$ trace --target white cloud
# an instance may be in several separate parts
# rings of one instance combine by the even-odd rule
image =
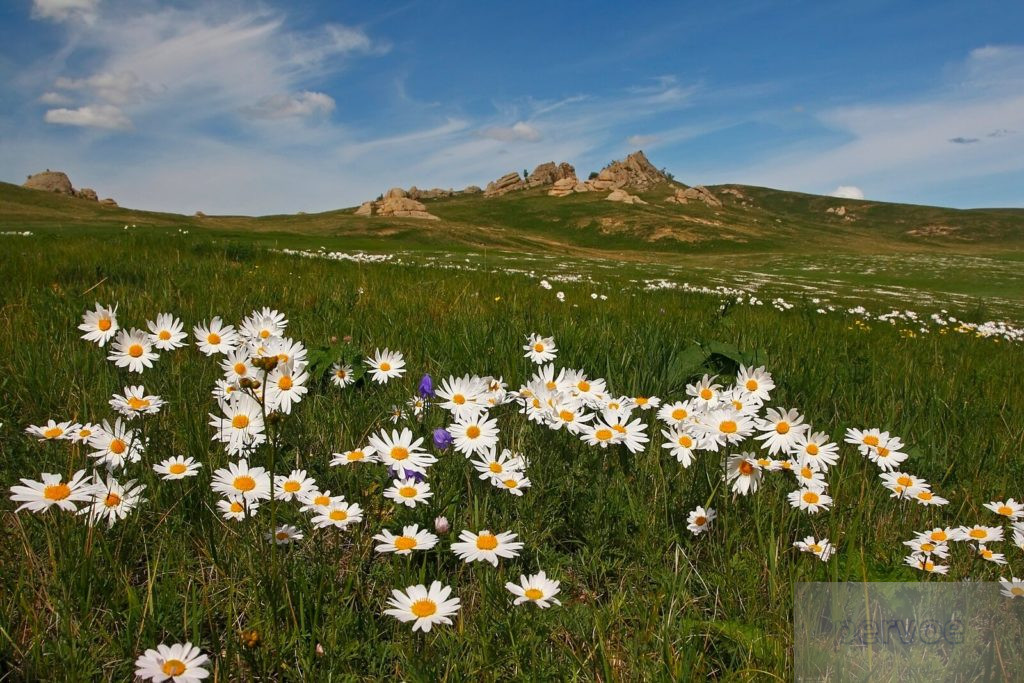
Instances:
[[[73,19],[91,23],[96,20],[99,0],[33,0],[32,16],[36,18],[49,19],[57,21],[65,21]]]
[[[654,144],[660,141],[660,137],[656,135],[633,135],[627,138],[626,143],[632,147],[640,148]]]
[[[107,129],[132,129],[132,123],[122,110],[113,105],[90,105],[73,109],[61,108],[48,110],[43,118],[47,123]]]
[[[262,119],[302,118],[314,115],[321,115],[328,114],[335,109],[335,100],[325,93],[310,91],[304,91],[299,93],[289,94],[280,94],[264,97],[256,104],[243,109],[243,113],[251,118]]]
[[[517,141],[534,142],[539,141],[542,137],[540,131],[534,126],[519,120],[511,126],[497,126],[483,129],[479,132],[479,136],[505,142],[513,142]]]
[[[863,200],[865,197],[863,190],[857,186],[849,185],[840,185],[830,193],[830,196],[840,198]]]
[[[152,87],[142,82],[133,71],[100,72],[90,77],[77,79],[64,77],[57,78],[53,86],[60,90],[82,91],[90,93],[102,100],[118,106],[123,106],[141,101],[145,97],[155,94]]]
[[[51,91],[45,93],[38,98],[38,102],[49,105],[64,105],[69,104],[72,100],[68,97],[60,93]]]

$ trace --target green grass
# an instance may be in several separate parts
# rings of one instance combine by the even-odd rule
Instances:
[[[732,306],[723,312],[714,296],[605,286],[609,301],[590,300],[591,285],[559,284],[570,300],[564,305],[530,279],[497,273],[332,262],[274,255],[262,247],[323,245],[325,237],[237,237],[232,231],[116,230],[98,225],[71,230],[40,219],[31,238],[4,237],[0,274],[6,285],[0,316],[0,484],[5,490],[19,479],[87,467],[85,453],[63,444],[38,444],[23,429],[51,418],[97,421],[110,416],[109,395],[139,381],[169,404],[145,425],[149,444],[144,461],[122,473],[146,483],[149,502],[114,528],[90,530],[69,515],[16,513],[10,500],[0,505],[0,667],[15,680],[128,680],[136,656],[156,643],[191,640],[211,655],[218,680],[509,680],[666,680],[708,676],[733,679],[789,678],[791,586],[801,580],[923,580],[901,562],[912,532],[938,525],[995,521],[980,505],[992,499],[1023,498],[1024,378],[1019,346],[957,334],[905,338],[887,324],[862,329],[842,315],[817,315],[808,304],[783,313],[768,307]],[[533,369],[519,351],[527,332],[555,335],[560,363],[606,378],[615,392],[681,398],[690,375],[679,368],[689,345],[720,340],[754,355],[776,375],[772,405],[799,408],[817,428],[840,440],[846,427],[882,426],[913,446],[906,469],[926,478],[952,503],[942,509],[901,506],[878,483],[873,466],[844,444],[842,464],[829,478],[835,509],[815,516],[792,511],[784,497],[793,485],[779,473],[755,496],[733,499],[721,483],[720,456],[706,453],[685,470],[653,442],[637,456],[589,448],[564,433],[539,429],[509,407],[496,411],[504,445],[528,455],[533,487],[519,500],[476,479],[461,455],[447,453],[431,471],[432,505],[397,511],[380,495],[387,478],[379,468],[329,468],[330,453],[362,443],[367,433],[388,426],[387,409],[413,392],[420,375],[495,374],[517,388]],[[410,372],[399,382],[346,389],[317,385],[280,428],[281,448],[255,457],[284,473],[296,466],[366,509],[366,520],[350,532],[314,531],[294,507],[282,503],[275,518],[301,526],[307,540],[274,552],[262,537],[270,526],[270,506],[245,524],[221,522],[208,478],[230,459],[210,439],[211,386],[220,373],[216,363],[189,347],[163,357],[141,377],[117,370],[97,347],[77,338],[80,315],[96,301],[119,302],[122,325],[140,326],[161,311],[175,312],[190,326],[217,313],[231,322],[266,304],[289,314],[289,334],[314,348],[349,334],[360,351],[387,346],[404,352]],[[520,557],[493,567],[460,564],[444,538],[438,548],[407,559],[375,555],[371,535],[409,523],[431,524],[436,514],[448,515],[455,536],[460,529],[514,530],[526,544]],[[423,636],[381,614],[390,590],[437,579],[453,587],[463,605],[455,624]],[[503,583],[540,569],[562,582],[562,608],[511,607]],[[180,452],[204,463],[201,476],[182,484],[157,480],[149,465]],[[840,550],[827,565],[793,550],[791,542],[808,534],[830,537]],[[709,535],[694,539],[685,529],[687,511],[710,500],[721,516]],[[951,578],[995,579],[1001,571],[953,549]],[[1007,575],[1024,573],[1024,555],[1006,542]],[[258,630],[260,644],[248,648],[240,634]],[[436,410],[419,430],[441,423]]]

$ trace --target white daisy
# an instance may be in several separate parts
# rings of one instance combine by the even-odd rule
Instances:
[[[196,476],[203,465],[190,456],[186,459],[183,455],[178,455],[164,460],[158,464],[153,465],[153,470],[157,473],[161,475],[163,480],[176,480],[188,477]]]
[[[833,553],[835,549],[828,539],[824,538],[817,540],[812,536],[808,536],[801,541],[794,542],[793,546],[804,552],[808,552],[814,554],[822,561],[827,561]]]
[[[127,428],[118,417],[112,427],[106,419],[93,435],[88,440],[89,447],[95,449],[89,456],[97,459],[99,464],[104,464],[111,470],[115,470],[121,467],[127,462],[139,462],[144,450],[144,445],[140,437],[136,437],[136,432]]]
[[[687,521],[687,528],[693,535],[698,536],[708,530],[710,525],[717,516],[716,510],[710,508],[706,509],[702,506],[698,506],[688,514]]]
[[[152,342],[146,332],[133,328],[129,330],[120,330],[111,346],[110,353],[107,358],[115,363],[116,367],[126,367],[129,371],[140,373],[153,366],[153,362],[159,358],[159,354],[154,351]]]
[[[42,473],[40,482],[22,478],[22,485],[12,486],[10,500],[22,503],[16,510],[28,509],[32,512],[42,512],[55,505],[62,510],[73,512],[77,510],[76,502],[88,501],[92,495],[91,482],[85,479],[87,471],[83,469],[78,471],[65,483],[60,474]]]
[[[141,503],[146,501],[142,496],[146,487],[142,484],[137,484],[136,480],[129,480],[122,485],[108,473],[105,481],[94,473],[91,489],[91,497],[90,504],[78,511],[78,515],[87,515],[87,523],[91,526],[100,521],[106,520],[109,529],[117,521],[124,518]]]
[[[526,477],[524,473],[516,471],[511,471],[500,476],[492,477],[491,482],[494,486],[508,491],[515,496],[522,496],[525,489],[532,486],[530,479]]]
[[[757,429],[764,432],[755,437],[756,440],[763,441],[762,448],[767,448],[769,454],[788,453],[793,447],[802,434],[808,430],[810,426],[803,423],[803,418],[795,408],[785,411],[769,407],[766,419],[759,420],[756,424]]]
[[[365,362],[370,371],[372,380],[380,384],[386,383],[391,379],[400,377],[405,374],[405,362],[402,354],[396,351],[392,352],[387,347],[382,351],[376,349],[373,356],[367,358]]]
[[[312,477],[308,477],[305,470],[293,470],[288,476],[276,475],[274,478],[275,485],[274,490],[274,497],[281,500],[289,501],[293,499],[299,500],[306,494],[311,491],[316,490],[316,482]]]
[[[449,598],[451,588],[443,585],[438,581],[434,581],[428,590],[424,585],[409,586],[404,593],[396,589],[392,591],[392,597],[388,599],[389,609],[384,610],[384,614],[394,617],[404,623],[414,621],[412,631],[421,630],[428,633],[435,624],[452,624],[451,618],[460,608],[459,598]]]
[[[145,389],[142,385],[124,387],[124,395],[114,394],[109,402],[112,408],[126,417],[133,417],[150,414],[156,414],[165,403],[161,396],[147,395]]]
[[[200,649],[188,642],[169,646],[161,644],[155,649],[147,649],[144,654],[139,656],[135,662],[135,677],[159,683],[170,680],[174,683],[198,683],[209,676],[209,671],[204,667],[208,662],[208,657],[201,653]]]
[[[204,323],[193,327],[193,332],[197,347],[204,355],[211,356],[217,354],[226,354],[232,350],[238,345],[239,337],[233,326],[224,324],[219,316],[215,316],[210,321],[208,325]]]
[[[481,411],[469,415],[463,419],[457,419],[446,428],[452,436],[455,450],[469,457],[475,454],[481,454],[497,445],[499,432],[496,419],[489,419],[486,412]]]
[[[384,491],[384,497],[392,500],[396,503],[405,505],[411,508],[415,507],[419,504],[424,503],[433,495],[429,484],[425,481],[418,482],[414,479],[411,478],[407,479],[397,479],[392,482],[392,486]]]
[[[183,322],[172,314],[164,313],[158,315],[155,321],[148,321],[147,326],[150,332],[150,338],[155,348],[161,351],[170,351],[184,346],[187,333],[183,331]]]
[[[795,441],[789,453],[797,459],[802,466],[807,466],[815,470],[824,472],[837,463],[839,458],[838,445],[829,441],[828,435],[823,432],[812,433],[807,429]]]
[[[220,362],[220,366],[224,373],[225,379],[229,384],[236,384],[242,379],[248,378],[257,379],[261,378],[261,372],[252,363],[252,357],[248,348],[243,346],[228,350]]]
[[[263,409],[255,398],[243,392],[234,392],[226,399],[219,400],[219,404],[223,414],[219,415],[209,413],[211,420],[209,424],[217,430],[212,438],[225,444],[229,454],[239,454],[252,449],[265,442]]]
[[[762,471],[752,453],[747,452],[736,455],[729,456],[726,462],[726,482],[732,482],[732,492],[747,495],[757,491],[762,475]]]
[[[528,341],[522,348],[527,353],[523,356],[538,364],[543,364],[553,360],[556,356],[558,350],[555,344],[553,337],[543,337],[533,332],[527,337]]]
[[[474,376],[466,375],[461,378],[450,376],[442,381],[439,387],[435,390],[435,394],[440,401],[435,405],[448,411],[456,418],[462,418],[470,416],[484,407],[483,397],[487,392],[487,386],[481,378]]]
[[[214,491],[227,495],[241,495],[248,501],[271,499],[271,485],[270,476],[264,467],[249,467],[247,460],[243,458],[236,463],[228,463],[227,467],[214,471],[211,485]]]
[[[359,522],[363,520],[362,509],[357,503],[350,504],[346,502],[338,502],[330,505],[327,509],[323,510],[318,514],[311,518],[311,522],[315,527],[320,528],[330,527],[345,528],[351,525]]]
[[[273,543],[279,545],[286,545],[304,538],[304,534],[296,527],[288,524],[284,524],[277,527],[275,531],[266,533],[264,538]]]
[[[217,506],[225,520],[234,521],[241,521],[248,517],[254,516],[260,506],[258,500],[247,500],[242,494],[233,494],[224,499],[218,501]]]
[[[332,383],[337,387],[344,388],[355,382],[352,365],[340,363],[335,363],[330,370]]]
[[[1024,518],[1024,503],[1017,502],[1012,497],[1005,501],[995,501],[984,504],[984,507],[996,514],[1007,518],[1011,520],[1016,520]]]
[[[409,554],[415,550],[427,550],[434,547],[438,542],[438,537],[434,534],[414,524],[404,527],[401,535],[396,535],[385,529],[372,538],[380,543],[375,548],[376,552],[384,553],[388,552],[403,555]]]
[[[379,462],[379,458],[375,455],[376,451],[374,447],[370,446],[366,446],[339,453],[332,453],[333,457],[329,464],[333,466],[345,465],[359,463],[372,463]]]
[[[766,371],[764,366],[756,368],[749,368],[741,364],[736,379],[736,385],[737,389],[747,394],[755,397],[763,402],[767,402],[770,398],[770,391],[776,387],[771,374]]]
[[[266,379],[266,402],[268,409],[276,410],[287,414],[291,412],[292,404],[300,402],[309,389],[305,385],[309,375],[304,371],[295,367],[293,360],[286,363],[280,363],[268,375]]]
[[[103,306],[97,302],[93,311],[87,311],[83,316],[83,322],[77,328],[85,333],[80,338],[97,344],[102,347],[120,330],[116,316],[117,305],[110,307]]]
[[[50,418],[45,426],[30,425],[25,431],[30,435],[35,436],[40,441],[64,440],[73,438],[72,434],[72,430],[74,426],[71,421],[56,422]]]
[[[799,490],[789,493],[787,497],[792,507],[806,511],[813,514],[823,510],[828,510],[832,503],[832,498],[821,490],[801,487]]]
[[[414,434],[408,429],[404,427],[401,431],[393,430],[389,434],[383,430],[369,437],[368,441],[382,463],[392,469],[399,470],[409,473],[416,472],[422,474],[433,464],[437,462],[437,458],[427,452],[420,447],[424,440],[422,437],[414,440]]]
[[[514,600],[514,605],[519,605],[527,602],[531,602],[541,608],[548,608],[552,604],[561,605],[560,601],[555,597],[560,591],[560,582],[548,579],[544,571],[529,576],[521,575],[518,584],[510,582],[505,584],[506,589],[516,596]]]
[[[496,448],[491,448],[474,460],[473,465],[479,474],[479,478],[483,480],[498,478],[513,472],[520,472],[525,468],[526,464],[522,455],[514,453],[508,449],[503,449],[499,455]]]
[[[460,534],[460,541],[451,544],[451,550],[466,563],[477,561],[488,561],[496,568],[499,558],[510,558],[518,556],[519,552],[523,548],[523,543],[514,540],[517,535],[512,532],[493,534],[486,529],[476,534],[465,529]]]
[[[1002,595],[1009,598],[1024,598],[1024,579],[1016,577],[1012,577],[1008,580],[1000,576],[999,581]]]

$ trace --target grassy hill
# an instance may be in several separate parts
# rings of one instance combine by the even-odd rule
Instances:
[[[533,253],[559,252],[584,256],[614,254],[617,258],[673,261],[673,255],[758,252],[807,253],[833,252],[854,253],[907,252],[988,253],[1018,250],[1024,243],[1024,209],[955,209],[843,199],[738,185],[709,187],[723,202],[723,207],[710,207],[700,203],[677,205],[664,202],[674,187],[667,182],[639,194],[649,205],[627,205],[604,200],[605,193],[581,193],[562,198],[548,197],[545,188],[515,192],[493,198],[469,194],[423,202],[441,221],[355,216],[351,209],[295,215],[201,217],[104,207],[89,201],[39,192],[0,182],[0,229],[9,230],[66,225],[108,227],[130,224],[201,229],[215,232],[345,239],[365,247],[401,244],[404,249],[465,249],[492,248]],[[840,205],[847,209],[844,217],[827,211]]]

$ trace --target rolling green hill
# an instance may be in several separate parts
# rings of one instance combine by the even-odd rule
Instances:
[[[746,253],[819,253],[823,251],[861,254],[903,252],[991,253],[1018,250],[1024,245],[1024,209],[954,209],[835,198],[740,185],[709,187],[724,203],[716,208],[695,201],[683,206],[664,202],[675,186],[666,182],[638,194],[649,204],[635,205],[604,201],[605,193],[589,192],[560,198],[547,196],[545,187],[489,198],[478,194],[423,201],[429,211],[442,220],[355,216],[352,209],[297,215],[197,217],[100,206],[96,203],[0,183],[0,229],[11,230],[57,226],[116,227],[125,224],[178,227],[219,232],[318,238],[342,238],[363,248],[399,244],[405,249],[467,249],[492,248],[531,253],[557,252],[583,256],[613,254],[616,258],[673,261],[672,255]],[[827,210],[845,206],[845,217]]]

